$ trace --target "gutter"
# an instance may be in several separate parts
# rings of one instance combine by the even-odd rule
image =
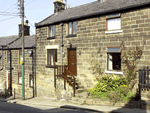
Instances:
[[[96,16],[105,14],[114,12],[119,11],[128,10],[133,8],[142,7],[148,5],[150,5],[150,2],[146,2],[146,3],[135,5],[128,6],[117,9],[112,9],[105,11],[93,13],[87,15],[77,16],[79,17],[74,17],[62,20],[56,21],[57,22],[47,23],[42,25],[38,25],[38,23],[35,23],[35,27],[39,28],[37,27],[43,27],[49,25],[61,23],[75,20],[84,18]]]

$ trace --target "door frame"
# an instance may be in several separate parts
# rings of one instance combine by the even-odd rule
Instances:
[[[67,48],[67,56],[68,68],[69,71],[69,50],[76,50],[76,75],[74,76],[77,76],[77,49],[75,48]]]

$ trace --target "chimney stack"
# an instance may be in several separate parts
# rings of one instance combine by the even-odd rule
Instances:
[[[27,19],[25,24],[24,22],[24,36],[29,36],[30,34],[30,26],[28,26],[28,21]],[[22,24],[19,24],[19,37],[22,37]]]
[[[61,10],[65,10],[65,2],[64,4],[63,0],[55,0],[54,3],[54,13],[60,12]]]

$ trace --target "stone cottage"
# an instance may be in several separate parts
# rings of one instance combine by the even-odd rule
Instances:
[[[124,75],[123,71],[120,57],[121,53],[120,46],[123,40],[126,48],[130,48],[138,46],[142,49],[143,53],[138,65],[138,68],[142,68],[142,67],[150,64],[150,59],[149,61],[150,53],[150,4],[150,0],[98,0],[94,2],[71,8],[65,10],[65,3],[61,0],[54,0],[54,13],[40,22],[35,24],[36,28],[36,64],[37,96],[42,96],[62,98],[66,95],[69,97],[73,96],[72,88],[67,79],[66,75],[70,75],[70,77],[75,78],[78,83],[78,87],[85,87],[83,89],[92,88],[96,81],[93,73],[90,69],[92,65],[90,63],[92,59],[91,55],[94,54],[95,56],[99,47],[101,48],[102,58],[98,57],[99,60],[101,60],[102,72],[106,74]],[[64,66],[63,70],[60,65]]]
[[[0,45],[1,49],[0,54],[0,68],[1,66],[0,73],[0,82],[1,84],[4,80],[6,85],[6,87],[5,87],[7,92],[9,91],[11,95],[14,95],[14,87],[15,89],[15,94],[18,99],[18,97],[21,98],[22,96],[22,65],[20,64],[22,56],[22,47],[21,28],[21,24],[19,24],[19,34],[20,35],[16,36],[0,37]],[[28,21],[26,21],[25,25],[24,23],[25,33],[24,41],[25,45],[24,47],[25,49],[25,73],[24,77],[25,81],[25,98],[30,98],[34,96],[36,92],[35,93],[36,86],[32,84],[34,83],[34,84],[36,83],[32,81],[36,78],[34,77],[35,75],[35,36],[30,36],[30,26],[28,26]]]

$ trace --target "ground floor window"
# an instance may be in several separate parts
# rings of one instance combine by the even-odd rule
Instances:
[[[114,48],[108,48],[107,55],[107,69],[110,70],[121,70],[121,57],[120,48],[116,48],[118,47]]]
[[[34,78],[33,74],[30,74],[29,77],[29,87],[32,87],[33,89],[33,79],[34,81],[33,76]]]
[[[47,65],[54,65],[54,61],[57,62],[57,50],[55,49],[48,49],[47,52]]]
[[[22,85],[22,73],[20,72],[18,72],[18,84]]]

